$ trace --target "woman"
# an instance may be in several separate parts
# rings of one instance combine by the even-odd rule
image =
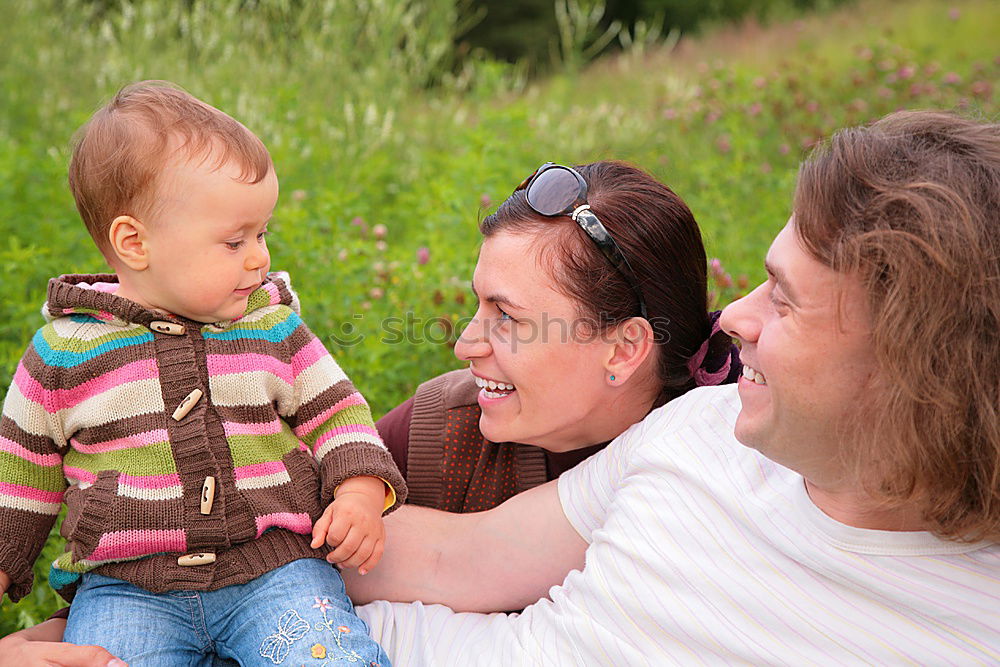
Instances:
[[[699,230],[690,209],[670,189],[634,167],[615,162],[599,162],[574,169],[546,164],[479,225],[484,239],[472,286],[480,302],[474,318],[459,340],[454,351],[471,369],[444,374],[421,385],[412,398],[383,417],[377,426],[407,479],[410,502],[454,512],[473,512],[493,507],[511,496],[552,479],[600,449],[651,410],[698,385],[734,382],[740,371],[735,346],[706,311],[706,260]],[[610,240],[608,258],[587,231],[587,219],[572,225],[569,214],[588,203]]]
[[[484,240],[472,284],[480,303],[475,316],[456,346],[456,355],[471,367],[445,374],[420,385],[413,398],[388,413],[377,425],[408,483],[412,503],[455,512],[474,512],[495,506],[514,495],[553,479],[600,449],[652,410],[698,385],[734,382],[741,369],[731,339],[717,327],[718,314],[707,313],[706,258],[699,230],[690,209],[671,190],[637,168],[617,162],[599,162],[572,169],[546,163],[480,224]],[[59,639],[62,620],[57,619],[0,640],[0,666],[17,656],[20,661],[73,654],[72,646],[23,640]]]

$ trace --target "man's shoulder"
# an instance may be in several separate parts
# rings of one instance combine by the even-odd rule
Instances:
[[[715,428],[725,427],[731,431],[741,406],[735,383],[716,386],[698,387],[652,411],[642,422],[645,429],[660,432],[700,426],[707,426]]]
[[[632,426],[616,439],[615,449],[622,465],[627,461],[640,468],[650,465],[653,459],[676,462],[689,456],[698,459],[718,449],[743,450],[734,437],[735,421],[740,409],[740,402],[734,384],[697,388],[652,411],[640,422]]]

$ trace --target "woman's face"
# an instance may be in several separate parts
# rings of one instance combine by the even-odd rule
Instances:
[[[531,444],[553,451],[566,451],[606,441],[625,429],[612,426],[615,411],[607,409],[616,397],[604,366],[613,353],[613,345],[598,334],[587,337],[587,327],[578,332],[579,316],[575,302],[557,290],[547,266],[539,261],[535,233],[499,233],[485,238],[472,281],[479,303],[475,316],[456,344],[455,354],[468,362],[479,383],[496,383],[484,387],[477,398],[482,409],[480,428],[485,437],[496,442],[510,441]]]

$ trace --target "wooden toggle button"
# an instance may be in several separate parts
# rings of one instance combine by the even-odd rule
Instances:
[[[183,325],[177,323],[165,321],[152,321],[148,327],[154,331],[171,335],[182,335],[185,333],[185,329]]]
[[[200,509],[200,514],[207,515],[211,513],[215,495],[216,485],[216,479],[212,476],[207,476],[204,481],[202,489]]]
[[[195,566],[211,564],[216,561],[216,555],[213,553],[191,553],[179,557],[177,560],[178,566]]]
[[[193,408],[203,395],[203,392],[199,389],[193,389],[180,403],[173,412],[172,417],[175,421],[179,421],[185,417]]]

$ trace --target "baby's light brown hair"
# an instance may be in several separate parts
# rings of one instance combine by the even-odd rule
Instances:
[[[260,139],[232,117],[165,81],[142,81],[124,87],[78,131],[69,168],[69,184],[79,212],[89,232],[106,259],[114,258],[107,232],[117,216],[128,215],[141,219],[155,209],[159,174],[171,159],[178,156],[191,160],[213,160],[215,168],[234,163],[241,169],[240,180],[249,184],[261,182],[272,168],[271,157]]]

